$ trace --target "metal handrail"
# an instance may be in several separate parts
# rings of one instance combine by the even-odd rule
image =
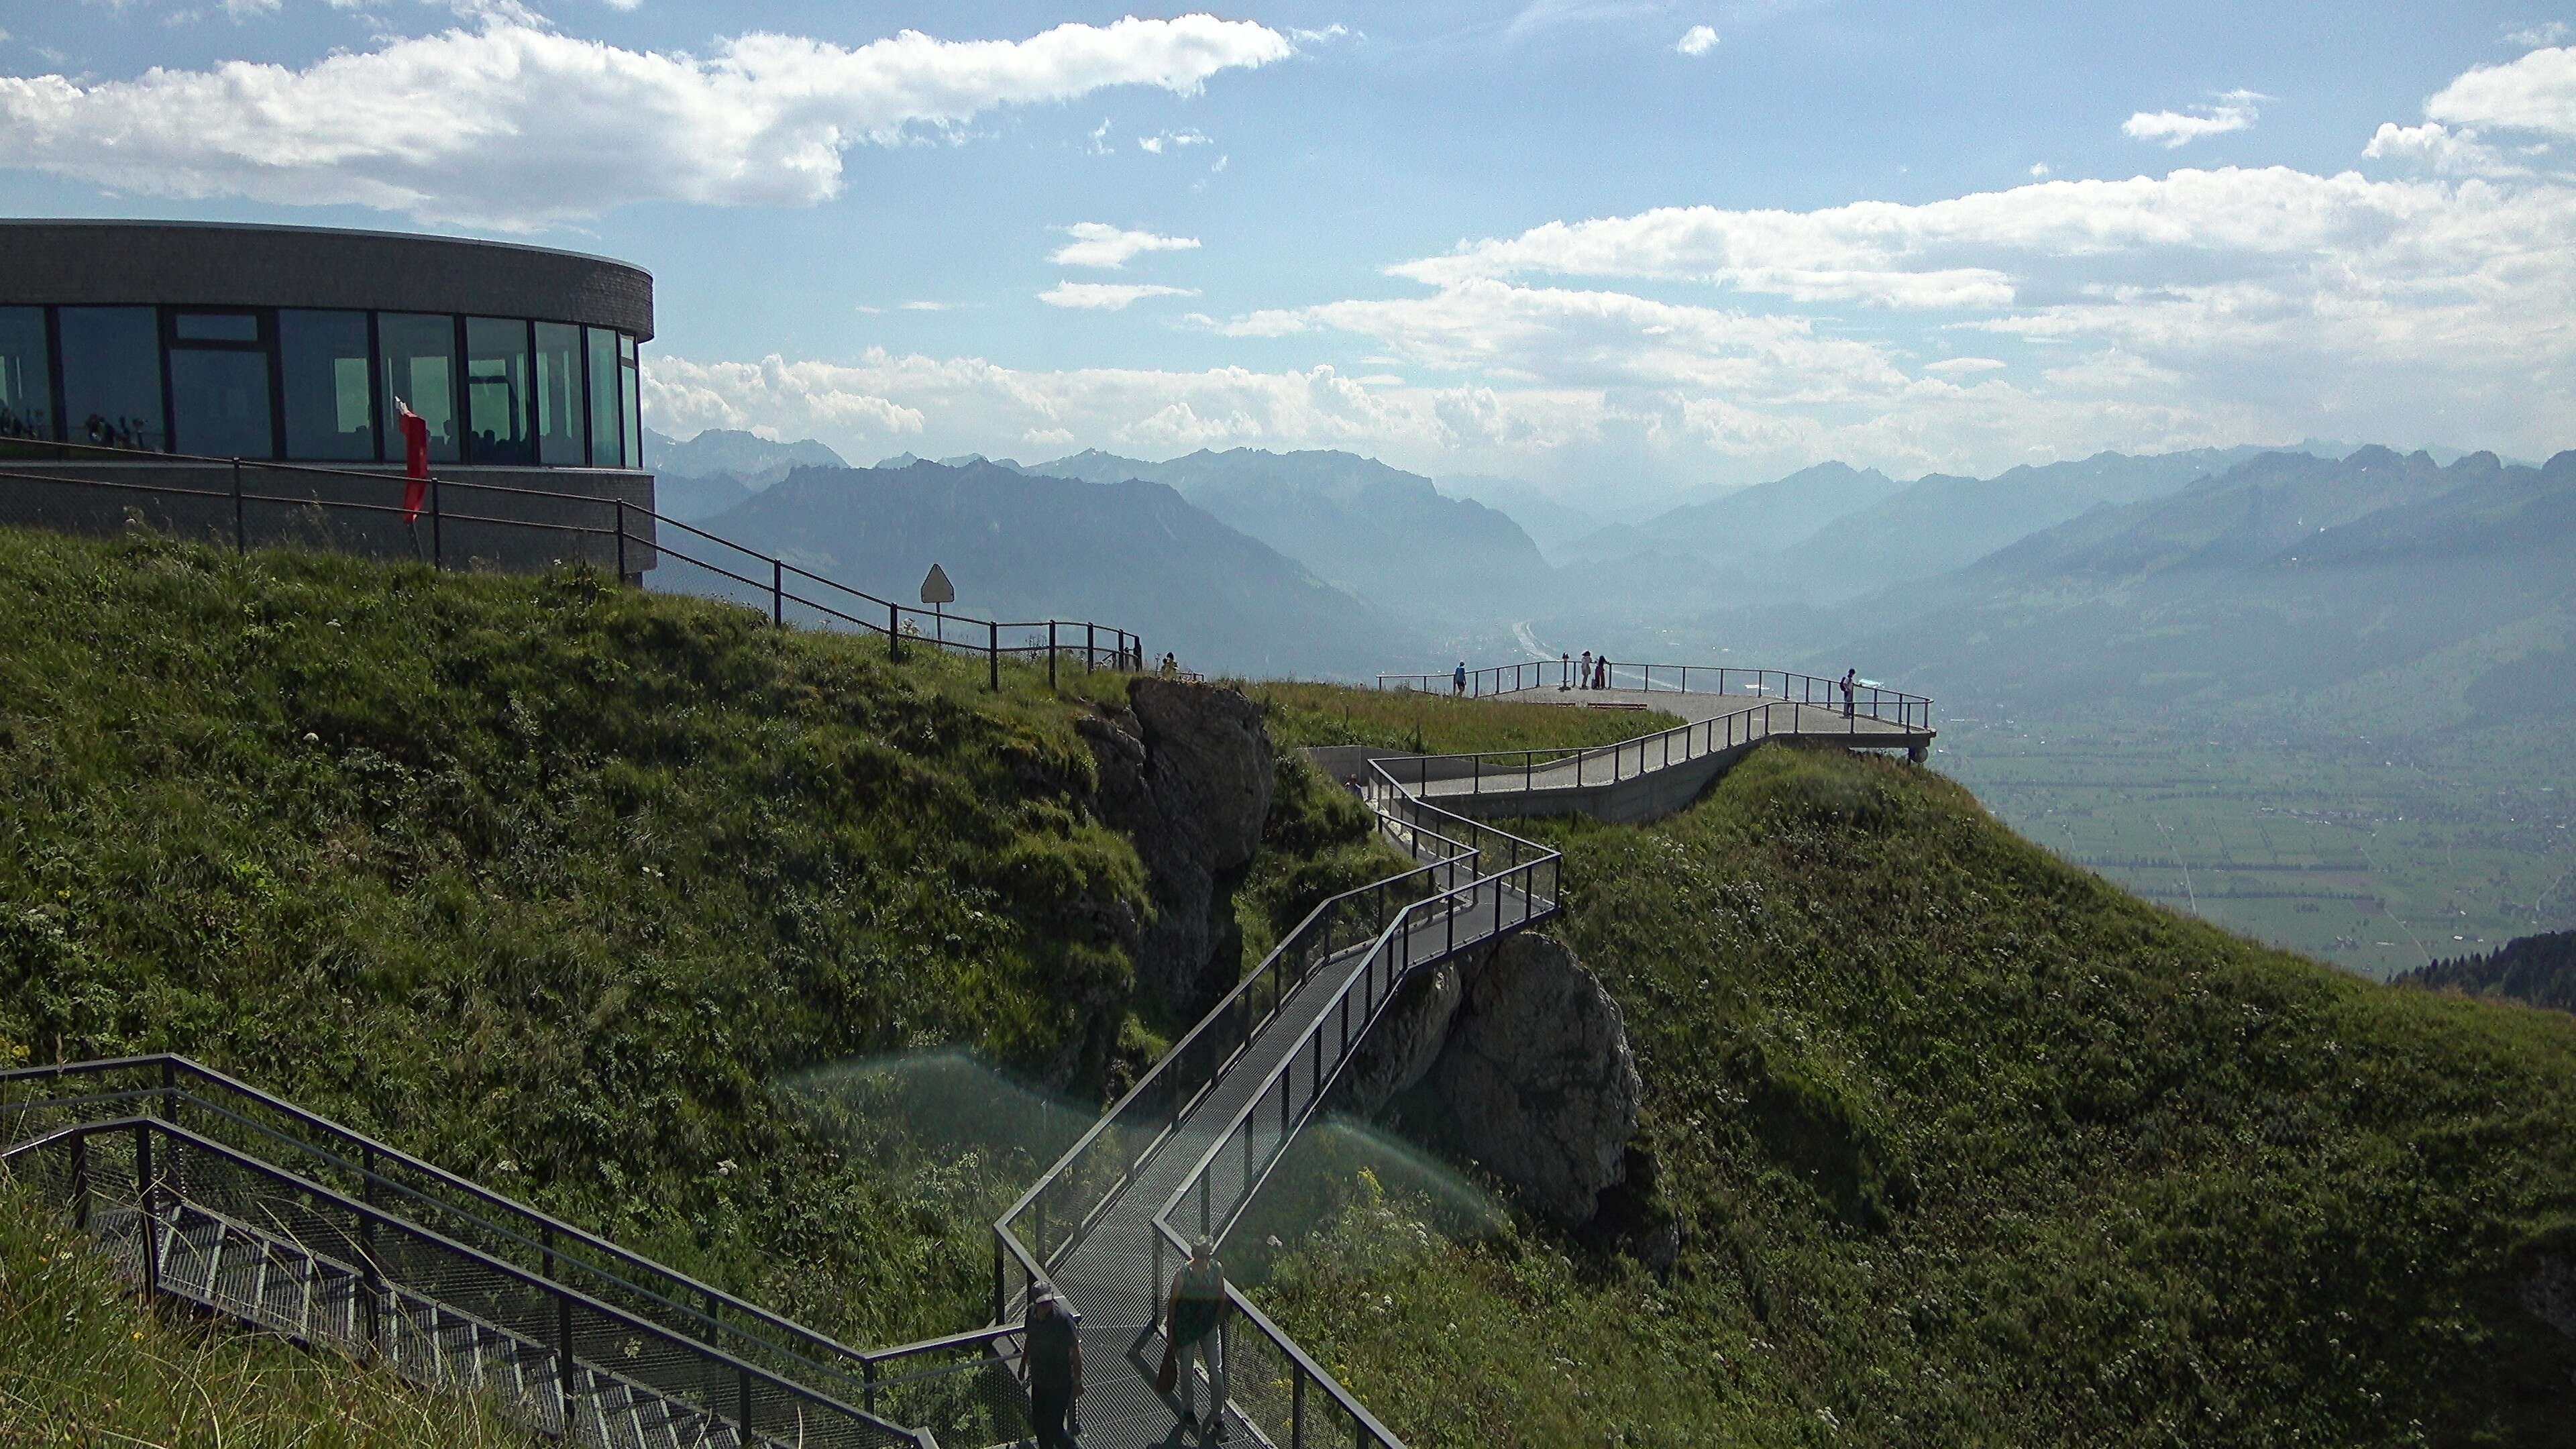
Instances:
[[[1610,663],[1608,668],[1612,689],[1651,693],[1736,693],[1727,683],[1750,683],[1754,696],[1817,705],[1837,704],[1841,680],[1791,671],[1730,665]],[[1586,693],[1590,687],[1575,677],[1582,669],[1563,660],[1537,660],[1471,669],[1465,690],[1456,689],[1455,673],[1382,673],[1376,676],[1379,688],[1480,698],[1544,689]],[[1895,704],[1901,722],[1910,723],[1918,713],[1928,728],[1931,699],[1878,685],[1858,685],[1855,690],[1869,690],[1882,708]],[[1715,688],[1692,689],[1694,673],[1704,682],[1714,676]],[[1772,682],[1778,681],[1778,693],[1771,693]],[[1622,684],[1623,675],[1636,682]]]
[[[165,1121],[180,1101],[199,1106],[334,1169],[452,1215],[464,1225],[534,1252],[551,1271],[596,1275],[608,1289],[644,1300],[679,1321],[661,1323],[662,1332],[688,1327],[713,1348],[724,1335],[748,1341],[762,1351],[855,1385],[875,1379],[886,1361],[925,1352],[927,1343],[878,1352],[854,1348],[598,1236],[180,1055],[155,1055],[0,1071],[0,1121],[18,1113],[121,1101],[157,1101]],[[7,1092],[16,1083],[157,1069],[164,1085],[116,1092],[9,1102]],[[336,1139],[357,1161],[280,1132],[176,1085],[184,1073],[327,1139]],[[514,1228],[419,1191],[383,1171],[395,1167],[467,1198],[475,1206],[518,1224]],[[565,1250],[569,1244],[599,1256],[632,1278]]]
[[[647,1334],[731,1373],[744,1388],[758,1384],[885,1435],[929,1449],[937,1449],[936,1440],[921,1430],[900,1426],[777,1375],[714,1346],[673,1335],[667,1326],[644,1319],[552,1278],[528,1270],[370,1203],[357,1200],[161,1117],[144,1115],[73,1124],[0,1149],[0,1165],[22,1161],[58,1142],[84,1143],[93,1136],[115,1133],[156,1134],[167,1141],[244,1170],[274,1186],[317,1201],[361,1223],[385,1227],[409,1235],[492,1276],[531,1290],[568,1311],[574,1308],[619,1326],[622,1331]],[[156,1192],[166,1191],[186,1201],[185,1186],[171,1190],[158,1172],[145,1179],[138,1171],[137,1206],[149,1217]],[[574,1359],[569,1344],[557,1345],[560,1380],[568,1381]],[[145,1292],[157,1290],[156,1276],[146,1269]],[[723,1405],[698,1405],[722,1415]],[[161,1058],[124,1059],[128,1064]]]
[[[355,468],[20,439],[0,439],[0,459],[19,463],[187,465],[230,469],[229,489],[198,488],[179,483],[148,483],[0,468],[1,480],[231,502],[236,550],[249,551],[246,504],[282,505],[374,515],[402,514],[410,527],[414,511],[400,505],[254,492],[243,488],[243,469],[362,481],[372,485],[426,483],[422,516],[430,521],[429,563],[445,568],[444,526],[449,522],[612,540],[622,575],[629,542],[768,595],[772,624],[784,627],[790,602],[854,629],[884,636],[897,660],[907,640],[989,660],[989,685],[998,691],[1000,658],[1045,655],[1052,687],[1062,658],[1079,656],[1085,668],[1143,669],[1145,658],[1141,635],[1090,620],[997,621],[910,606],[858,589],[621,498],[522,487],[434,474],[422,481],[385,467]],[[457,490],[615,510],[613,527],[448,512],[443,494]],[[765,565],[767,579],[735,571],[661,542],[663,530],[678,530]],[[787,590],[790,574],[867,604],[867,617]],[[1001,646],[1002,629],[1047,629],[1045,646]],[[982,643],[946,637],[951,623],[984,633]],[[630,530],[630,518],[651,523],[651,537]],[[82,455],[68,458],[27,457],[49,451]],[[936,621],[933,636],[917,632],[922,621]]]

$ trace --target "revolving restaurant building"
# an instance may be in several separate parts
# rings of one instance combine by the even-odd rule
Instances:
[[[110,526],[139,505],[178,526],[282,537],[328,514],[332,544],[368,551],[417,550],[416,536],[377,510],[400,495],[399,483],[346,476],[404,471],[403,405],[426,421],[429,460],[455,524],[444,557],[518,568],[611,552],[593,534],[618,501],[648,511],[655,495],[642,450],[637,346],[653,336],[652,277],[636,267],[589,256],[517,245],[387,233],[195,223],[0,220],[0,470],[125,484],[119,491],[0,480],[0,521]],[[264,505],[247,510],[199,496],[246,470]],[[151,459],[48,445],[72,444],[187,457]],[[639,575],[647,559],[628,549],[627,572]],[[331,473],[256,465],[309,464]],[[629,527],[649,540],[648,520]]]

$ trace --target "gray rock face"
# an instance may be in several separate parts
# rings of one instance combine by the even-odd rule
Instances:
[[[1417,972],[1406,982],[1354,1054],[1337,1085],[1349,1109],[1367,1117],[1378,1114],[1394,1097],[1418,1085],[1436,1064],[1448,1044],[1451,1026],[1465,995],[1464,976],[1455,961]]]
[[[2543,1254],[2538,1260],[2533,1275],[2521,1285],[2520,1294],[2524,1306],[2563,1334],[2576,1338],[2576,1260]]]
[[[1129,713],[1081,722],[1079,729],[1099,765],[1100,785],[1094,806],[1105,821],[1132,836],[1147,870],[1155,917],[1139,932],[1135,950],[1140,981],[1182,1016],[1196,1017],[1232,985],[1239,968],[1240,938],[1227,897],[1258,847],[1275,783],[1273,748],[1256,705],[1234,689],[1142,678],[1130,686]]]
[[[1642,1085],[1617,1003],[1563,945],[1533,932],[1513,936],[1480,964],[1469,968],[1440,1055],[1396,1107],[1404,1128],[1431,1145],[1476,1162],[1506,1182],[1534,1212],[1570,1227],[1593,1218],[1603,1190],[1623,1180],[1628,1146],[1638,1124]]]

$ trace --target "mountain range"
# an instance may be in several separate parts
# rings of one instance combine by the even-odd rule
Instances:
[[[656,476],[656,510],[679,521],[695,523],[740,504],[800,466],[847,467],[836,451],[813,439],[782,443],[740,430],[708,429],[685,441],[645,429],[646,463]]]
[[[1163,484],[1134,480],[1100,484],[1018,471],[978,459],[955,466],[919,460],[900,468],[803,467],[701,525],[710,532],[862,589],[910,604],[915,582],[936,562],[953,580],[958,613],[1002,620],[1089,620],[1137,630],[1152,654],[1172,650],[1187,668],[1249,675],[1363,677],[1425,647],[1412,628],[1320,580],[1296,561],[1219,521]],[[748,597],[749,590],[713,577],[683,578],[676,567],[655,586]]]

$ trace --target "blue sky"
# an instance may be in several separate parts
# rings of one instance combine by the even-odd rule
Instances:
[[[527,239],[632,259],[657,275],[661,335],[647,352],[650,420],[668,432],[721,424],[823,439],[855,457],[973,450],[1032,459],[1091,446],[1161,458],[1199,446],[1347,447],[1437,475],[1501,473],[1608,502],[1698,482],[1749,482],[1832,456],[1897,472],[1978,471],[2090,452],[2325,436],[2545,454],[2576,443],[2576,58],[2566,12],[2528,5],[1642,3],[1614,0],[1372,7],[1290,2],[1208,13],[1026,4],[720,6],[669,0],[0,0],[0,210],[13,215],[176,216],[422,229]]]

